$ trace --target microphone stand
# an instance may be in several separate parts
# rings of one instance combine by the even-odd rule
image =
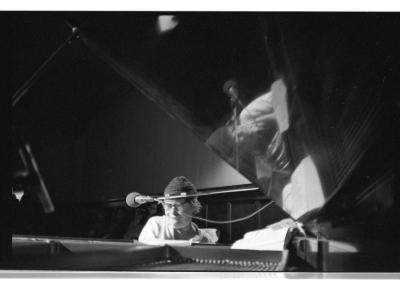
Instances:
[[[238,104],[237,99],[233,98],[230,99],[232,110],[233,125],[234,145],[234,161],[235,167],[238,171],[239,169],[239,153],[238,140],[239,142],[238,133],[238,128],[240,124],[238,117]]]
[[[240,122],[238,117],[239,113],[239,107],[244,107],[241,103],[240,98],[239,100],[239,95],[237,83],[233,80],[229,80],[225,82],[223,87],[223,91],[226,95],[230,97],[230,101],[232,110],[232,117],[233,121],[232,123],[233,127],[234,145],[234,165],[237,170],[239,170],[239,137],[238,137]]]

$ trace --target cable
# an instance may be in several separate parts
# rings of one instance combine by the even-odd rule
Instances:
[[[195,216],[187,215],[186,213],[186,216],[193,217],[191,218],[195,219],[212,223],[221,224],[226,224],[233,223],[241,221],[248,219],[252,217],[266,208],[271,204],[274,202],[272,201],[270,201],[270,202],[263,206],[259,209],[249,215],[246,216],[241,218],[231,220],[223,221],[218,221],[204,218]]]
[[[195,219],[212,223],[219,224],[226,224],[238,222],[243,221],[252,217],[266,208],[274,202],[272,200],[263,206],[259,209],[248,215],[244,217],[236,219],[224,221],[220,221],[203,218],[201,217],[193,216],[185,214],[186,216],[191,217],[194,219]],[[267,195],[270,197],[270,192],[272,188],[272,183],[273,177],[271,176],[269,183]],[[204,195],[205,196],[208,194]]]

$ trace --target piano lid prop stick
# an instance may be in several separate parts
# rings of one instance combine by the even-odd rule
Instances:
[[[27,153],[28,153],[31,165],[33,169],[36,174],[39,181],[39,188],[37,192],[38,197],[42,205],[43,209],[46,214],[51,213],[55,211],[55,209],[49,194],[46,186],[43,180],[38,167],[35,159],[33,155],[30,147],[29,144],[25,144],[25,148]]]

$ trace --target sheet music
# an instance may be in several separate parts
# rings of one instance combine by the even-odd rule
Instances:
[[[284,227],[277,229],[267,228],[259,230],[249,232],[244,235],[243,239],[238,240],[230,247],[233,249],[240,249],[261,250],[282,251],[285,246],[285,239],[290,227]]]
[[[193,243],[192,242],[191,240],[175,240],[157,239],[151,239],[153,240],[148,240],[141,242],[148,245],[159,245],[161,246],[165,245],[182,246],[189,246]]]

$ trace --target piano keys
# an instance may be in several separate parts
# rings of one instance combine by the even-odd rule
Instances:
[[[120,240],[94,240],[71,238],[14,236],[13,243],[14,257],[9,269],[22,270],[87,271],[196,271],[210,272],[243,271],[250,272],[273,271],[285,271],[288,257],[288,251],[264,251],[231,249],[229,245],[209,245],[195,244],[191,246],[152,246]]]

